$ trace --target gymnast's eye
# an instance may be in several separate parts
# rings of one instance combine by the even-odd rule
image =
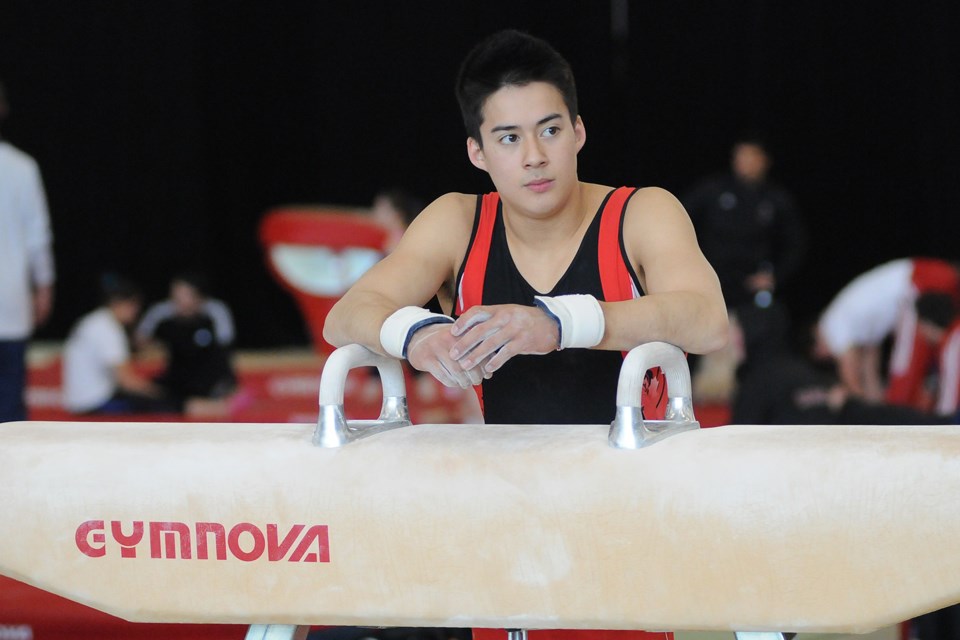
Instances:
[[[519,136],[516,134],[510,133],[501,137],[499,140],[502,144],[515,144],[519,140]]]
[[[557,126],[550,126],[543,131],[541,135],[545,137],[552,137],[558,135],[561,129]]]

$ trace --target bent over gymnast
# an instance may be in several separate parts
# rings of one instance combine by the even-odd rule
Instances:
[[[727,317],[717,276],[700,251],[689,217],[674,196],[659,188],[621,189],[578,181],[577,156],[586,141],[585,123],[578,114],[575,82],[569,65],[548,43],[526,34],[507,30],[480,42],[463,62],[455,87],[467,133],[466,150],[471,164],[488,173],[497,191],[483,196],[449,193],[430,204],[407,230],[396,250],[367,272],[332,309],[324,328],[324,338],[337,347],[352,342],[404,359],[449,386],[481,385],[485,422],[600,423],[612,420],[621,352],[650,341],[665,341],[697,354],[719,349],[726,340]],[[420,308],[436,294],[450,315],[434,314]],[[654,380],[644,410],[650,409],[660,397]]]

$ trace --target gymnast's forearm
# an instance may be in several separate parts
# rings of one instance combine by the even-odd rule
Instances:
[[[386,354],[380,342],[380,331],[385,319],[400,306],[373,292],[351,290],[333,306],[324,323],[323,338],[335,347],[353,343],[360,344],[380,354]]]
[[[602,303],[606,325],[603,339],[596,349],[628,350],[641,344],[654,341],[661,341],[673,344],[690,353],[703,354],[719,350],[726,344],[728,336],[728,321],[726,311],[721,298],[690,291],[653,294],[629,301]]]
[[[852,346],[836,357],[837,367],[837,374],[842,384],[852,393],[861,397],[865,397],[863,365],[860,348]]]
[[[883,400],[884,392],[884,386],[881,373],[881,357],[879,345],[866,345],[860,349],[861,354],[860,357],[862,365],[863,375],[863,389],[865,398],[871,401],[879,402]]]

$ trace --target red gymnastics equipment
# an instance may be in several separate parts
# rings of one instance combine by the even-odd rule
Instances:
[[[260,224],[259,238],[265,251],[268,268],[279,283],[293,296],[306,320],[315,349],[322,354],[328,354],[334,349],[322,337],[324,321],[331,308],[353,283],[385,254],[386,232],[382,227],[364,216],[362,211],[339,207],[317,206],[284,206],[268,211]]]

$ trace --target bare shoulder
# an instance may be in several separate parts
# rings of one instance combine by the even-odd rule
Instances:
[[[432,268],[442,270],[446,280],[451,280],[458,268],[470,240],[476,208],[477,196],[459,193],[448,193],[441,196],[428,205],[414,220],[408,228],[395,251],[391,261],[406,260],[430,264]]]
[[[439,197],[431,203],[419,214],[411,225],[411,230],[415,227],[422,227],[424,231],[430,231],[437,230],[448,234],[461,232],[465,229],[468,236],[472,228],[476,207],[477,195],[458,193],[448,193]]]
[[[665,216],[669,218],[677,216],[681,218],[688,218],[685,210],[679,200],[671,192],[659,187],[645,187],[637,190],[629,202],[627,211],[629,216],[634,218],[639,217],[647,221],[651,218],[659,218]]]
[[[679,200],[668,191],[657,187],[639,189],[629,201],[623,225],[623,236],[628,256],[647,292],[661,290],[664,285],[671,286],[685,275],[693,279],[707,278],[711,270],[698,245],[695,232],[689,217]]]
[[[657,187],[640,188],[629,201],[624,222],[624,233],[626,237],[639,241],[669,242],[673,239],[695,242],[695,233],[688,214],[678,199],[667,190]]]
[[[477,196],[459,193],[448,193],[441,196],[428,205],[414,220],[405,234],[398,249],[402,249],[404,244],[413,244],[417,251],[439,252],[452,255],[465,251],[471,234],[476,207]]]

